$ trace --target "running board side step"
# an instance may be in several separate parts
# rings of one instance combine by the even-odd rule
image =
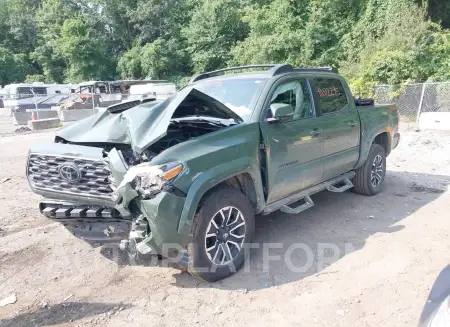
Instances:
[[[310,197],[310,196],[306,195],[304,199],[305,203],[295,208],[292,208],[287,205],[283,205],[280,209],[282,212],[290,214],[299,214],[299,213],[308,209],[314,206],[314,203]]]
[[[352,171],[339,176],[309,188],[267,205],[263,210],[262,214],[269,214],[277,210],[280,210],[286,213],[292,214],[296,214],[301,212],[314,206],[314,204],[310,197],[312,195],[319,192],[324,190],[328,190],[332,192],[343,192],[354,186],[350,181],[356,174]],[[288,207],[289,205],[303,199],[305,203],[295,208]],[[344,183],[344,185],[340,187],[337,187],[333,185]]]
[[[342,182],[345,184],[340,187],[337,187],[333,185],[328,186],[327,189],[328,191],[337,193],[341,193],[353,188],[354,185],[352,183],[349,178],[345,178]]]

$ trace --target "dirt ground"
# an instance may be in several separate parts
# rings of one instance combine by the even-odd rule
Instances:
[[[30,191],[25,178],[26,153],[32,144],[51,141],[54,133],[0,136],[0,300],[14,293],[18,301],[0,308],[0,326],[198,326],[202,325],[319,326],[415,326],[432,285],[439,272],[450,262],[450,223],[448,213],[450,209],[450,133],[424,131],[417,132],[403,132],[401,143],[388,159],[388,169],[384,191],[375,197],[360,196],[350,192],[339,194],[323,192],[312,197],[317,206],[299,215],[290,215],[278,212],[257,219],[257,240],[262,246],[252,251],[248,266],[230,278],[214,284],[200,282],[175,269],[154,264],[119,267],[105,249],[91,247],[70,235],[63,227],[42,217],[37,210],[38,197]],[[293,271],[284,260],[271,260],[268,265],[262,264],[267,253],[284,258],[291,245],[300,243],[311,252],[298,250],[291,253],[288,261],[298,268],[310,260],[309,270]],[[278,248],[263,249],[262,244],[282,243]]]

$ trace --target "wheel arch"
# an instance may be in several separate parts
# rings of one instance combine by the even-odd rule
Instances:
[[[371,144],[376,144],[381,145],[384,149],[387,157],[389,155],[390,151],[390,138],[387,132],[383,132],[376,135]]]
[[[354,168],[355,169],[359,168],[365,163],[367,159],[372,145],[374,144],[378,144],[382,146],[386,152],[386,156],[390,155],[391,145],[391,140],[390,133],[385,129],[378,130],[372,134],[368,134],[365,138],[364,135],[361,139],[360,150],[360,156],[358,161]]]
[[[221,188],[233,188],[238,190],[242,192],[248,199],[255,213],[259,212],[258,211],[258,203],[257,194],[255,186],[255,182],[247,171],[236,175],[232,176],[225,180],[212,187],[204,193],[199,202],[198,207],[200,207],[204,199],[217,190]]]
[[[203,172],[194,182],[188,192],[181,216],[178,228],[178,233],[191,233],[191,229],[192,221],[202,201],[210,194],[221,187],[236,188],[247,196],[255,214],[260,213],[263,209],[265,205],[265,201],[262,182],[261,175],[257,162],[245,165],[239,164],[240,169],[230,169],[233,165],[231,161],[222,166],[229,167],[220,172],[217,171],[217,167],[211,171]],[[237,161],[246,160],[243,158],[235,160]]]

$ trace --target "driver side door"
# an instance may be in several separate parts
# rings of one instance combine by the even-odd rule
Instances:
[[[316,118],[313,99],[308,81],[303,78],[290,78],[282,80],[273,87],[265,104],[266,111],[263,120],[260,124],[265,146],[265,158],[266,162],[265,171],[267,186],[267,203],[271,203],[321,182],[323,171],[323,164],[321,160],[323,153],[323,133],[321,125]],[[270,104],[290,104],[295,112],[290,119],[274,121],[271,117]]]

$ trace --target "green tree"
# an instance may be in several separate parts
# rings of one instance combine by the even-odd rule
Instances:
[[[239,0],[201,0],[193,14],[189,25],[182,31],[187,40],[189,54],[191,56],[195,71],[206,71],[224,67],[231,58],[230,49],[239,41],[244,40],[248,32],[248,27],[242,20],[243,12],[241,8]]]
[[[74,82],[89,79],[136,78],[166,78],[180,83],[194,72],[211,70],[231,65],[265,63],[290,63],[295,66],[328,65],[339,67],[351,84],[368,91],[374,83],[403,83],[430,80],[449,80],[450,60],[449,46],[450,6],[447,1],[431,0],[76,0],[0,0],[0,50],[2,57],[2,83],[28,81]]]
[[[134,79],[139,78],[143,76],[142,67],[142,57],[141,59],[142,47],[138,45],[133,47],[129,50],[124,53],[123,54],[118,61],[117,69],[120,74],[122,78],[129,79]]]
[[[294,65],[301,65],[305,63],[304,57],[302,57],[303,48],[305,18],[306,12],[300,8],[308,6],[309,0],[299,1],[296,2],[288,0],[274,0],[269,4],[261,6],[258,5],[247,7],[243,19],[248,25],[250,30],[249,35],[246,39],[238,43],[231,51],[232,55],[231,64],[238,64],[265,63],[277,63],[282,62]]]
[[[61,83],[66,79],[66,71],[68,66],[68,62],[66,58],[58,53],[56,50],[61,34],[62,27],[66,19],[68,19],[76,13],[78,7],[67,0],[43,0],[41,6],[36,13],[37,28],[38,32],[37,41],[37,46],[30,55],[45,76],[51,80]]]
[[[89,79],[113,79],[115,74],[114,65],[114,60],[108,52],[107,43],[103,36],[103,31],[95,26],[91,26],[85,15],[78,15],[77,17],[65,20],[61,30],[61,35],[55,48],[57,54],[64,58],[68,64],[67,77],[68,80],[77,82]]]
[[[26,55],[22,54],[14,54],[9,50],[3,47],[0,47],[0,84],[3,85],[22,82],[26,78],[27,74],[33,71],[32,67],[30,65],[27,61]]]

